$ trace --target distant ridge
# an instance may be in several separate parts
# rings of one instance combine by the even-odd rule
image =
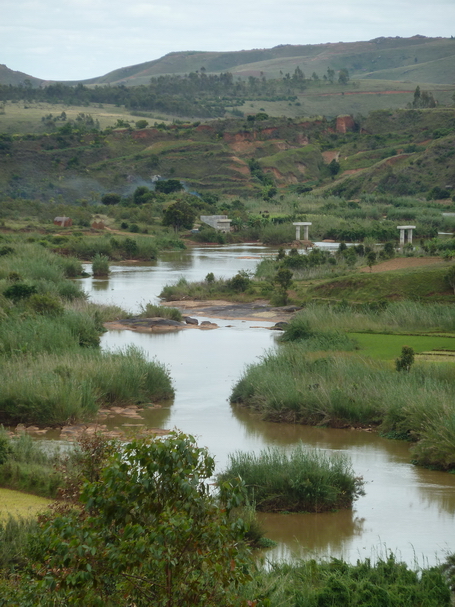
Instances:
[[[279,45],[269,49],[256,49],[227,52],[216,52],[194,51],[172,52],[158,59],[131,66],[122,67],[104,75],[86,80],[64,81],[69,84],[101,85],[105,84],[133,86],[149,83],[150,78],[171,74],[183,75],[203,69],[209,74],[229,71],[235,76],[245,78],[252,76],[256,77],[277,78],[287,73],[293,73],[297,66],[309,77],[315,72],[321,78],[329,67],[335,70],[348,69],[352,79],[406,80],[412,82],[425,82],[439,84],[455,84],[455,38],[428,38],[419,34],[409,38],[391,37],[379,37],[368,41],[327,43],[304,45]],[[28,78],[35,86],[48,82],[10,69],[0,65],[0,84],[19,84]]]

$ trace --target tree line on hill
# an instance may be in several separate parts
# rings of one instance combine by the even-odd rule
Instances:
[[[123,84],[90,87],[80,83],[74,86],[56,82],[44,87],[34,87],[29,79],[17,86],[11,85],[0,85],[0,102],[11,101],[65,103],[71,105],[106,104],[122,105],[132,110],[155,110],[180,115],[192,115],[202,117],[218,117],[224,115],[227,107],[237,107],[243,105],[245,99],[255,98],[274,101],[287,99],[313,85],[322,83],[346,85],[349,81],[349,72],[345,69],[340,70],[337,77],[335,71],[329,67],[322,77],[314,72],[308,79],[297,65],[293,74],[280,72],[280,78],[268,79],[261,73],[260,77],[250,75],[245,81],[239,78],[235,79],[232,73],[207,74],[205,68],[185,75],[162,75],[151,79],[149,84],[128,87]]]

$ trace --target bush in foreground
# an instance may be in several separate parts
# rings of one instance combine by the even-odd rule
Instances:
[[[237,587],[248,580],[251,564],[248,551],[241,542],[245,529],[241,519],[231,519],[230,512],[242,499],[242,486],[238,483],[224,483],[216,497],[210,489],[209,480],[214,470],[214,461],[205,450],[196,446],[194,437],[173,433],[163,439],[136,440],[124,445],[109,457],[97,480],[87,481],[81,491],[79,508],[49,518],[35,539],[31,556],[35,563],[34,573],[17,585],[15,599],[18,605],[30,604],[43,606],[71,604],[88,606],[109,605],[127,605],[166,607],[227,607],[239,605]]]
[[[231,481],[239,476],[246,485],[249,500],[254,503],[259,511],[305,511],[318,512],[351,507],[354,500],[363,494],[363,479],[354,475],[349,460],[340,453],[329,456],[322,451],[305,449],[301,444],[288,454],[277,448],[271,448],[262,451],[258,454],[238,452],[230,456],[230,467],[218,477],[220,482]]]

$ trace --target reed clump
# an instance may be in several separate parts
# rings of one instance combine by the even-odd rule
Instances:
[[[109,259],[107,256],[97,253],[92,260],[92,270],[93,276],[98,277],[108,276],[110,272],[109,267]]]
[[[23,434],[11,437],[0,427],[0,444],[7,449],[6,457],[0,458],[0,486],[30,493],[54,499],[63,483],[62,474],[57,470],[56,466],[62,455],[58,447],[50,447],[41,442],[34,441],[30,436]]]
[[[230,455],[230,464],[227,470],[219,476],[219,482],[224,482],[239,477],[245,482],[249,500],[255,503],[257,510],[266,511],[318,512],[351,507],[354,500],[363,494],[363,479],[354,475],[349,459],[342,454],[329,455],[319,450],[309,450],[300,444],[288,454],[277,448],[271,448],[262,451],[258,454],[241,452]]]
[[[374,302],[370,304],[350,304],[343,302],[337,305],[329,305],[310,303],[302,311],[298,313],[290,324],[306,321],[313,330],[333,330],[355,332],[404,332],[443,331],[448,332],[455,331],[455,310],[453,306],[435,303],[423,303],[407,300],[399,302]]]
[[[176,308],[165,306],[155,305],[149,302],[145,304],[141,304],[140,309],[140,317],[150,318],[157,317],[164,318],[176,321],[182,321],[182,313]]]
[[[302,560],[292,563],[273,563],[270,567],[259,569],[253,576],[251,581],[239,589],[239,598],[254,604],[258,597],[267,597],[268,604],[274,607],[378,607],[392,606],[413,607],[449,607],[451,603],[451,593],[444,574],[440,566],[413,569],[398,560],[396,555],[389,553],[386,557],[377,559],[374,563],[371,559],[359,560],[353,565],[336,558],[320,562],[313,559]]]

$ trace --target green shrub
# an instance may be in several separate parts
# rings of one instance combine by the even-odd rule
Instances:
[[[250,285],[251,281],[247,273],[243,271],[240,271],[233,277],[227,281],[227,287],[232,290],[236,292],[245,292]]]
[[[25,283],[15,283],[10,286],[4,291],[3,295],[7,298],[17,302],[22,299],[27,299],[33,294],[37,293],[37,288],[33,285],[29,285]]]
[[[56,316],[62,315],[64,310],[63,306],[59,299],[46,294],[33,294],[28,300],[28,305],[35,313],[43,315]]]

